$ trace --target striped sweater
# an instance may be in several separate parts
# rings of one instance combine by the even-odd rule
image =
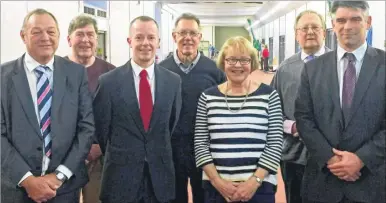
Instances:
[[[283,138],[283,126],[282,113],[280,99],[276,91],[267,85],[261,84],[257,90],[249,95],[242,109],[237,112],[230,112],[225,101],[225,95],[220,92],[217,86],[208,89],[201,94],[198,104],[196,119],[194,143],[195,145],[195,155],[197,167],[202,167],[208,164],[213,163],[221,177],[227,180],[234,181],[245,181],[251,177],[258,167],[266,169],[270,174],[263,180],[276,185],[276,172],[278,168],[281,157]],[[228,96],[227,98],[229,107],[233,110],[238,110],[244,101],[245,96]],[[209,180],[204,171],[203,173],[203,180]]]

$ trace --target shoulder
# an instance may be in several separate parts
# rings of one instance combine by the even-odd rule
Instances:
[[[206,67],[213,70],[217,70],[221,71],[217,68],[216,62],[211,59],[207,57],[202,54],[201,54],[200,58],[198,62],[199,63],[203,63],[205,66]]]
[[[285,71],[289,68],[295,65],[301,64],[305,63],[301,60],[300,53],[297,53],[288,58],[283,61],[279,66],[277,70],[277,73]]]
[[[169,70],[163,66],[159,64],[158,64],[154,66],[156,67],[155,68],[159,70],[159,71],[162,75],[160,76],[170,81],[173,81],[180,82],[181,80],[179,75]]]
[[[20,58],[10,61],[3,63],[0,68],[1,68],[1,74],[2,76],[6,76],[10,74],[14,69],[18,60],[23,60],[22,58],[24,57],[20,57]]]
[[[97,57],[95,57],[96,62],[102,64],[102,66],[108,68],[106,69],[111,70],[117,67],[114,66],[114,65],[108,62]]]
[[[159,63],[158,65],[162,66],[167,69],[170,68],[171,64],[172,66],[174,62],[175,63],[174,57],[172,56],[167,58],[166,58]]]
[[[83,72],[85,71],[85,67],[82,65],[74,62],[70,60],[64,58],[60,56],[55,55],[55,63],[53,64],[62,64],[64,65],[66,70],[72,72],[72,73],[77,72]]]

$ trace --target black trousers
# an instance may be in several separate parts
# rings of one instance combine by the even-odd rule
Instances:
[[[301,185],[305,167],[304,165],[294,163],[286,162],[281,162],[281,169],[282,173],[283,181],[285,185],[285,190],[287,203],[302,203],[302,199],[300,193],[301,189]]]
[[[145,162],[144,171],[144,176],[142,182],[141,188],[139,190],[137,197],[138,201],[132,203],[162,203],[158,201],[155,195],[151,180],[150,175],[150,173],[148,163]]]
[[[173,157],[175,169],[176,177],[176,199],[171,203],[188,203],[188,192],[187,188],[188,184],[188,180],[190,177],[190,184],[192,189],[193,203],[204,203],[204,191],[202,187],[202,170],[196,167],[193,148],[193,143],[182,138],[184,136],[176,135],[172,135],[180,138],[180,139],[172,141],[173,147]]]
[[[268,62],[269,58],[264,58],[264,71],[269,71],[269,69]]]
[[[345,197],[339,202],[336,203],[363,203],[361,202],[353,201],[348,199],[348,198]],[[303,199],[303,203],[333,203],[331,202],[325,202],[313,201],[305,199]]]

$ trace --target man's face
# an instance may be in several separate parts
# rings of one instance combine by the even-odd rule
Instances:
[[[196,21],[192,20],[183,19],[179,21],[177,26],[175,30],[172,34],[174,40],[177,45],[177,48],[179,52],[186,56],[196,55],[202,36],[200,32],[199,27]]]
[[[54,20],[50,15],[46,14],[35,14],[30,17],[23,31],[20,32],[20,35],[23,41],[26,46],[28,52],[37,62],[50,60],[53,56],[58,47],[59,37],[59,31],[57,25]]]
[[[152,21],[143,22],[143,21],[138,20],[134,22],[130,30],[130,37],[128,38],[128,42],[133,51],[133,59],[139,63],[149,63],[153,61],[156,53],[157,48],[159,48],[160,41],[158,33],[158,29],[155,23]]]
[[[321,19],[316,14],[312,13],[307,13],[302,16],[299,20],[297,24],[296,31],[296,39],[298,42],[301,48],[306,52],[312,52],[307,54],[313,54],[319,50],[323,45],[323,44],[325,37],[325,31],[322,24]]]
[[[67,38],[69,45],[72,49],[73,53],[77,56],[83,58],[89,58],[93,56],[95,54],[98,42],[97,39],[97,34],[93,25],[89,24],[84,27],[76,29],[76,30],[71,33]]]
[[[332,21],[333,30],[337,36],[339,44],[344,48],[350,50],[354,50],[360,46],[365,43],[366,37],[366,30],[370,28],[371,24],[371,16],[365,16],[365,14],[362,10],[358,9],[346,8],[338,8],[336,12],[335,17]]]

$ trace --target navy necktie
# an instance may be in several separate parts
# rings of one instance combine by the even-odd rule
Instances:
[[[314,59],[315,58],[316,58],[314,55],[310,55],[306,57],[304,61],[306,63]]]

